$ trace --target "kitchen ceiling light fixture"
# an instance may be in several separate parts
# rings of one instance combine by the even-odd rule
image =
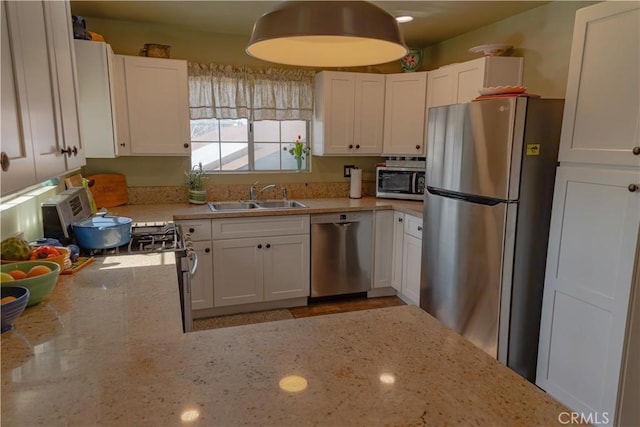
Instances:
[[[290,65],[318,67],[348,67],[372,65],[395,61],[405,56],[408,51],[395,18],[377,6],[365,1],[289,1],[283,3],[273,10],[263,15],[255,22],[251,38],[246,50],[249,55],[259,59],[271,62]]]

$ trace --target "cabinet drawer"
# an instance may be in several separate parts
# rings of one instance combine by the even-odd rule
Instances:
[[[417,217],[409,215],[405,215],[404,222],[404,232],[417,238],[422,239],[422,234],[423,222],[422,218]]]
[[[193,241],[200,241],[211,240],[212,233],[211,228],[211,220],[187,220],[183,221],[179,221],[178,224],[180,226],[182,234],[190,234]]]
[[[235,238],[242,238],[262,236],[280,236],[285,235],[308,234],[310,231],[310,219],[309,215],[282,215],[284,216],[223,219],[215,219],[211,221],[212,225],[212,237],[214,240]]]

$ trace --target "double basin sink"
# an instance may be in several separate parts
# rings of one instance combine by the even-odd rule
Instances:
[[[212,212],[227,211],[241,211],[257,209],[282,209],[303,208],[307,208],[307,206],[300,202],[293,200],[265,200],[261,201],[231,201],[209,202],[207,203]]]

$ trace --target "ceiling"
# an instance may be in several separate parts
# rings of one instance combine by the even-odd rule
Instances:
[[[84,0],[71,2],[71,8],[74,15],[120,20],[165,24],[192,30],[216,33],[240,35],[249,39],[255,19],[278,5],[280,1],[246,1],[242,0],[228,1],[127,1]],[[417,47],[429,46],[550,2],[547,1],[477,1],[371,1],[395,16],[408,15],[414,16],[414,21],[400,25],[407,45]]]

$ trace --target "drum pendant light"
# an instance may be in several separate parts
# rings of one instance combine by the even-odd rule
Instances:
[[[252,35],[246,51],[250,56],[270,62],[290,65],[320,67],[349,67],[379,64],[397,60],[406,55],[407,49],[395,18],[377,6],[365,1],[288,1],[262,16],[255,22]]]

